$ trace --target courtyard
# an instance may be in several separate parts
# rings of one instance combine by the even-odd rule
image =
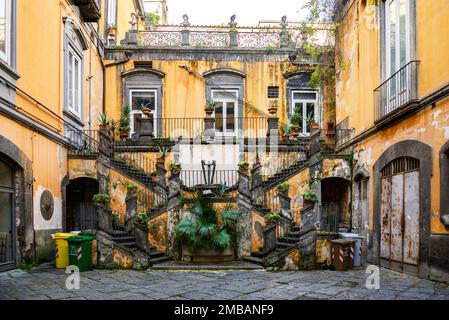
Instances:
[[[449,286],[441,283],[428,281],[412,276],[385,269],[380,269],[380,289],[367,289],[365,285],[368,276],[363,268],[346,272],[322,271],[281,272],[225,270],[209,271],[163,271],[149,270],[145,271],[123,270],[97,270],[81,273],[79,290],[67,290],[65,284],[68,275],[62,270],[56,270],[50,266],[42,266],[27,271],[15,270],[0,274],[0,299],[15,300],[171,300],[341,300],[355,299],[364,300],[449,300]]]

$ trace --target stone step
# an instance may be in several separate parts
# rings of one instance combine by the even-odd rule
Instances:
[[[171,261],[171,258],[167,256],[164,253],[163,256],[158,257],[154,258],[150,258],[149,260],[153,265],[158,264],[169,261],[170,259]]]
[[[243,257],[243,260],[248,261],[252,263],[259,264],[257,265],[261,265],[263,264],[263,260],[264,259],[253,256],[246,256],[248,257]]]

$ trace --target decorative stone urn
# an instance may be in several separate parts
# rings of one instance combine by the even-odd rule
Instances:
[[[187,262],[210,263],[215,263],[230,262],[234,260],[235,255],[233,249],[228,248],[221,252],[214,251],[203,249],[198,250],[193,253],[187,248],[184,245],[182,248],[182,260]]]

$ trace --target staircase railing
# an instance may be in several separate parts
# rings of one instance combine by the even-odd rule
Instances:
[[[148,188],[143,188],[137,192],[137,202],[138,204],[137,213],[145,212],[146,213],[153,214],[166,205],[167,201],[167,194],[160,194]]]
[[[156,171],[156,164],[153,160],[146,156],[140,153],[136,152],[132,147],[118,146],[113,147],[112,163],[114,166],[129,174],[133,178],[140,181],[146,185],[152,185],[151,174]]]
[[[71,129],[66,132],[66,136],[70,141],[71,146],[72,144],[72,149],[69,150],[69,155],[75,156],[90,156],[98,154],[99,142],[99,131],[95,130],[75,130]]]
[[[262,164],[262,168],[261,172],[262,176],[262,181],[265,190],[268,190],[295,174],[308,160],[308,148],[304,145],[300,145],[295,148],[297,149],[276,152],[275,154],[271,153],[267,162]]]

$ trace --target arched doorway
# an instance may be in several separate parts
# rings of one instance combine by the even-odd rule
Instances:
[[[0,157],[0,270],[14,267],[16,258],[15,255],[16,229],[15,225],[14,202],[14,180],[15,180],[13,167],[12,167],[10,162],[5,159]]]
[[[93,196],[98,193],[99,187],[98,183],[96,180],[89,178],[79,178],[71,181],[66,188],[66,196],[67,202],[66,206],[65,227],[65,231],[93,230],[97,229],[97,215],[96,210],[92,203]]]
[[[385,267],[408,273],[417,274],[422,277],[427,277],[429,273],[428,259],[429,255],[430,217],[431,182],[432,168],[432,151],[431,147],[419,141],[407,140],[398,143],[390,147],[380,156],[373,169],[373,190],[374,194],[373,205],[374,210],[373,233],[373,255],[374,261]]]
[[[320,229],[332,232],[337,232],[341,229],[349,229],[350,223],[349,207],[350,199],[350,183],[347,179],[333,177],[331,178],[326,178],[321,181],[321,196],[322,194],[321,203],[321,214]]]

